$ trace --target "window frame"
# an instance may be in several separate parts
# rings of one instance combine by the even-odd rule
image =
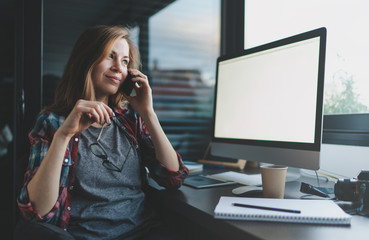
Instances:
[[[369,146],[369,113],[364,113],[360,114],[328,114],[324,115],[323,126],[322,143],[333,144],[345,145],[358,146]]]
[[[363,113],[361,114],[324,114],[323,116],[322,143],[329,144],[347,145],[356,146],[369,146],[369,113]],[[231,52],[244,49],[244,34],[245,0],[234,0],[232,1],[222,0],[221,15],[221,51],[222,55],[231,53]]]

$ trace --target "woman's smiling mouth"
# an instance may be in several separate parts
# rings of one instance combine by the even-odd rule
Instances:
[[[117,84],[120,84],[121,80],[122,79],[116,76],[111,76],[107,75],[105,76],[113,82]]]

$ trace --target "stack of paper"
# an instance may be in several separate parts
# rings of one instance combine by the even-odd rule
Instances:
[[[200,164],[196,162],[188,161],[183,161],[183,162],[188,169],[190,174],[198,172],[201,172],[203,169],[203,164]]]
[[[231,171],[227,171],[225,172],[209,175],[207,176],[209,177],[225,181],[233,181],[239,183],[239,184],[257,186],[261,186],[262,184],[261,174],[248,174]]]

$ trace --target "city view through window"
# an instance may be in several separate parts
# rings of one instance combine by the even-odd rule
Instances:
[[[366,25],[369,21],[369,16],[366,11],[369,7],[369,1],[353,0],[308,0],[303,0],[299,1],[291,0],[272,1],[268,0],[245,0],[245,48],[249,48],[279,39],[321,27],[327,27],[327,47],[326,56],[325,95],[324,114],[369,113],[369,75],[367,65],[367,59],[369,55],[369,36]]]
[[[149,23],[149,58],[150,70],[149,74],[153,92],[154,108],[167,135],[174,147],[182,156],[184,160],[197,160],[201,158],[210,140],[213,108],[213,92],[215,80],[216,60],[220,52],[220,0],[178,0],[150,18]]]

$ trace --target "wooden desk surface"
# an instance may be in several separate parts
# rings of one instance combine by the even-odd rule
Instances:
[[[221,196],[236,196],[230,191],[240,185],[236,185],[199,189],[183,186],[176,191],[169,191],[162,188],[150,179],[150,187],[151,185],[150,195],[162,206],[164,211],[170,211],[177,219],[179,215],[189,220],[194,224],[199,226],[206,231],[213,234],[212,238],[232,240],[235,239],[291,239],[295,240],[308,239],[321,239],[325,240],[330,239],[364,239],[368,236],[369,218],[361,216],[353,216],[351,226],[339,226],[323,225],[282,223],[220,220],[213,217],[215,207],[218,201]],[[313,179],[302,177],[297,181],[286,183],[286,198],[296,198],[303,195],[299,190],[301,181],[310,183],[316,186],[318,184]],[[332,187],[334,183],[325,183]]]

